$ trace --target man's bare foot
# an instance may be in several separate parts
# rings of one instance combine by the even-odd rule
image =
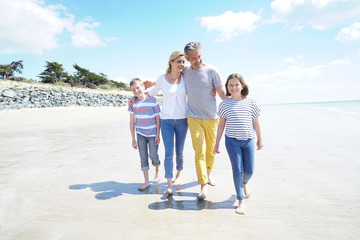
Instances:
[[[172,195],[173,194],[173,190],[169,188],[163,193],[166,195]]]
[[[160,177],[160,171],[156,171],[155,177],[154,180],[155,183],[159,183],[161,178]]]
[[[244,215],[245,214],[244,210],[245,206],[243,205],[245,205],[245,201],[243,200],[239,200],[239,205],[236,209],[235,212],[240,215]]]
[[[247,184],[245,184],[243,185],[244,193],[244,194],[247,199],[250,198],[251,194],[251,193],[247,187]]]
[[[206,197],[207,193],[207,189],[206,184],[201,184],[201,190],[198,196],[196,197],[200,200],[204,200]]]
[[[176,178],[173,184],[174,186],[178,186],[182,185],[182,182],[180,176]]]
[[[216,184],[216,182],[214,178],[213,177],[211,172],[208,172],[208,184],[211,186],[215,186]]]
[[[138,187],[138,189],[139,191],[143,191],[149,187],[151,185],[148,183],[144,183],[144,184]]]

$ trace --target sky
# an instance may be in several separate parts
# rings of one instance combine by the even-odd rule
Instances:
[[[9,64],[13,61],[23,60],[23,73],[15,75],[39,81],[38,75],[45,69],[46,61],[55,61],[63,65],[65,71],[72,75],[75,71],[72,65],[76,64],[93,72],[106,74],[109,79],[128,83],[132,78],[155,79],[165,72],[171,52],[182,51],[187,43],[193,41],[201,42],[203,62],[217,67],[224,83],[231,73],[241,73],[250,88],[249,96],[261,104],[354,100],[360,100],[360,0],[292,0],[254,1],[224,0],[172,1],[140,0],[136,1],[112,0],[0,0],[0,64]]]

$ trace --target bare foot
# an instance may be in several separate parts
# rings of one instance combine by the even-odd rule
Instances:
[[[200,200],[204,200],[206,197],[207,193],[207,189],[206,184],[201,184],[201,190],[198,196],[196,197]]]
[[[247,189],[247,184],[245,184],[243,185],[244,193],[244,194],[246,198],[250,198],[251,194],[248,188]]]
[[[245,214],[244,210],[245,206],[243,205],[245,205],[245,201],[243,200],[239,200],[239,205],[236,209],[235,212],[240,215],[244,215]]]
[[[209,180],[208,184],[211,186],[215,186],[216,184],[216,182],[214,178],[213,177],[211,172],[208,172],[208,182]]]
[[[178,186],[182,185],[182,182],[180,176],[176,178],[173,184],[174,186]]]
[[[160,177],[160,171],[158,170],[157,169],[154,180],[155,183],[159,183],[161,178]]]
[[[144,183],[144,184],[138,187],[138,189],[139,191],[143,191],[149,187],[151,185],[148,183]]]
[[[173,194],[173,190],[169,188],[163,193],[166,195],[172,195]]]

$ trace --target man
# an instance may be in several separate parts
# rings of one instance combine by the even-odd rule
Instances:
[[[201,186],[201,190],[197,198],[201,200],[206,199],[207,189],[207,184],[214,186],[216,183],[211,174],[213,169],[214,161],[214,155],[213,151],[216,138],[216,133],[219,119],[217,118],[216,103],[216,98],[209,94],[214,88],[221,99],[227,99],[226,93],[219,75],[218,71],[213,67],[203,63],[201,53],[201,44],[198,42],[190,42],[185,46],[184,51],[187,61],[190,61],[191,66],[184,68],[183,72],[185,77],[187,97],[188,97],[188,123],[193,145],[195,152],[195,163],[198,182]]]

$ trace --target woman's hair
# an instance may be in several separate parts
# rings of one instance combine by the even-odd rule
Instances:
[[[133,78],[130,82],[129,86],[131,87],[131,86],[135,84],[139,84],[144,86],[144,85],[141,79],[139,78]]]
[[[172,61],[176,61],[174,60],[176,59],[180,56],[184,56],[185,58],[185,54],[182,52],[178,51],[174,51],[174,53],[173,51],[169,58],[168,65],[169,65],[166,71],[166,73],[170,73],[172,69],[171,70],[171,66],[170,62]]]
[[[232,74],[231,73],[227,79],[225,86],[226,90],[226,96],[231,96],[230,92],[228,90],[228,84],[229,80],[234,78],[238,79],[243,88],[241,92],[241,95],[245,97],[249,94],[249,90],[248,86],[245,82],[241,74],[235,73]]]
[[[191,42],[187,44],[184,48],[184,52],[186,56],[187,57],[188,57],[190,52],[193,51],[197,51],[201,50],[202,46],[201,47],[201,43],[197,42]]]

